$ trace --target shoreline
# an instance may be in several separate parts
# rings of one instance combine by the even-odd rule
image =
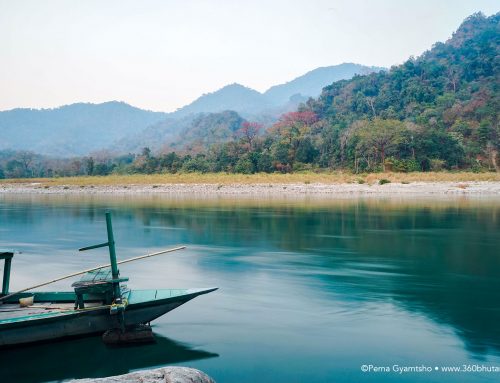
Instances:
[[[318,196],[324,198],[353,198],[375,196],[395,196],[400,197],[407,196],[411,197],[426,196],[471,196],[500,197],[500,181],[442,182],[438,181],[422,182],[399,183],[393,182],[385,184],[329,183],[239,183],[227,184],[193,183],[137,184],[97,185],[79,185],[65,184],[49,186],[38,182],[10,183],[0,183],[0,195],[28,194],[91,195],[134,195],[197,196],[221,197],[227,196],[273,197],[296,196]]]

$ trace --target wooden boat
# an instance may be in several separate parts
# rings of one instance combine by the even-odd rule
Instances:
[[[122,335],[139,326],[144,325],[198,296],[217,290],[217,288],[187,289],[129,290],[123,283],[129,279],[119,276],[118,264],[159,254],[164,252],[155,253],[117,263],[110,214],[106,212],[108,242],[80,249],[85,250],[107,246],[110,254],[110,264],[72,274],[50,281],[46,284],[73,276],[83,274],[82,279],[72,285],[75,291],[65,292],[27,292],[28,288],[15,293],[9,293],[10,270],[14,252],[8,250],[0,251],[0,258],[5,260],[2,288],[0,299],[0,346],[8,346],[56,339],[60,338],[116,331]],[[39,287],[45,284],[34,286]]]

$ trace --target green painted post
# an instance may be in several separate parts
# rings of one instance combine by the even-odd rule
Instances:
[[[119,279],[119,272],[116,259],[116,255],[114,238],[112,229],[111,216],[111,212],[106,212],[106,221],[108,241],[110,260],[112,275],[113,280]],[[121,302],[121,294],[119,282],[113,282],[115,300],[117,303]]]
[[[9,289],[10,277],[11,266],[12,256],[10,257],[6,257],[4,261],[4,271],[2,287],[2,294],[4,295],[8,294]]]

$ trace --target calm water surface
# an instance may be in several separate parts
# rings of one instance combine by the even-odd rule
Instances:
[[[187,250],[121,266],[121,274],[130,277],[130,288],[173,288],[218,286],[221,290],[196,299],[153,322],[158,341],[155,345],[107,349],[98,336],[0,351],[0,382],[44,382],[119,374],[140,369],[175,364],[200,368],[219,382],[499,382],[500,373],[477,372],[467,373],[362,373],[360,365],[391,366],[500,366],[500,201],[329,201],[286,201],[218,200],[194,201],[156,198],[89,198],[37,196],[14,197],[0,196],[0,246],[22,250],[14,258],[11,291],[107,261],[106,250],[78,253],[76,248],[105,241],[104,211],[112,210],[118,257],[122,259],[181,244],[189,245]],[[49,286],[45,290],[68,290],[71,280]]]

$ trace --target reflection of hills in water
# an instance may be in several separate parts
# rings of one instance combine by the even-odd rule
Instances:
[[[394,302],[408,311],[421,313],[440,324],[449,325],[464,342],[467,349],[477,357],[491,353],[500,354],[500,235],[500,203],[492,201],[414,201],[397,203],[380,201],[343,201],[304,203],[270,203],[253,201],[246,207],[237,201],[223,202],[204,201],[200,202],[163,200],[155,198],[141,201],[94,199],[88,203],[68,204],[67,198],[55,218],[71,215],[67,219],[84,218],[86,231],[88,222],[101,217],[105,206],[115,206],[114,217],[116,222],[122,221],[123,241],[132,246],[153,235],[168,239],[172,242],[237,248],[245,247],[259,251],[286,251],[293,255],[283,260],[266,259],[266,266],[285,267],[299,271],[306,277],[322,281],[321,289],[339,294],[347,300]],[[30,209],[27,202],[19,213],[12,209],[0,210],[0,220],[11,219],[27,222],[45,220],[43,210]],[[209,263],[200,259],[200,267],[230,271],[231,265],[211,259]],[[256,256],[252,261],[252,253],[244,252],[248,273],[262,266]],[[54,208],[59,206],[58,199],[44,201]],[[164,231],[152,229],[159,227],[185,229]],[[237,261],[238,254],[231,253],[232,261]],[[215,257],[228,257],[222,253]]]
[[[127,373],[132,370],[148,368],[215,357],[219,357],[218,354],[195,349],[156,334],[156,344],[125,347],[111,348],[103,344],[100,337],[91,337],[68,340],[3,350],[0,362],[1,381],[5,382],[28,383],[35,383],[51,381],[58,381],[76,378],[96,378]],[[21,360],[24,364],[25,370],[8,367],[19,365]]]

